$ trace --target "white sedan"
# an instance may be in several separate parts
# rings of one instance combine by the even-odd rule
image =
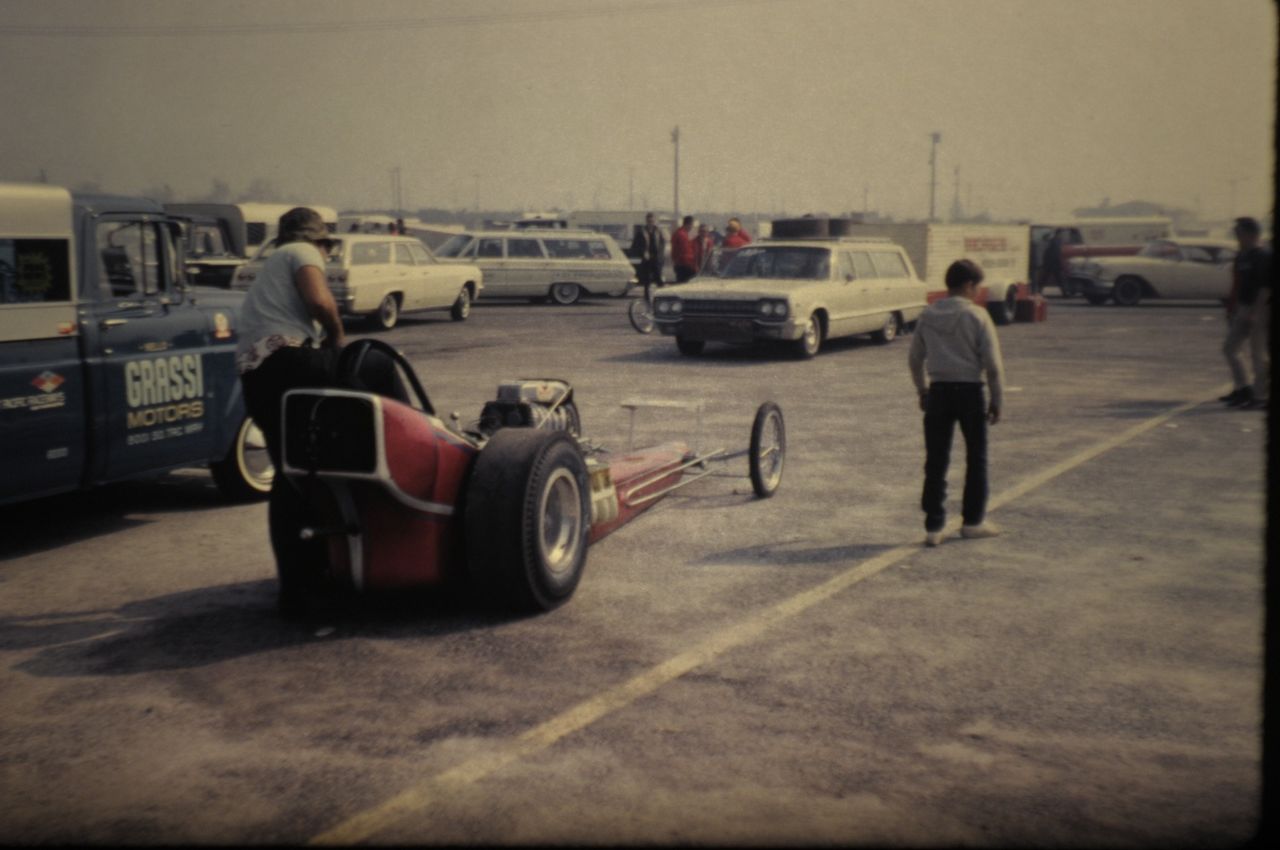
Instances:
[[[1109,300],[1124,306],[1136,305],[1141,299],[1155,297],[1171,299],[1224,299],[1228,297],[1231,285],[1232,262],[1236,254],[1236,246],[1226,241],[1196,238],[1153,239],[1133,256],[1097,257],[1073,261],[1070,272],[1071,283],[1093,304],[1102,304]]]

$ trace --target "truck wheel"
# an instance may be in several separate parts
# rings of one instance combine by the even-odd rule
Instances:
[[[238,501],[260,500],[269,494],[275,474],[275,470],[266,447],[265,437],[250,417],[246,415],[241,422],[228,454],[222,460],[210,462],[209,466],[215,483],[221,493],[229,500]]]
[[[523,612],[549,611],[568,600],[576,590],[585,566],[590,518],[590,487],[583,453],[573,438],[564,432],[527,428],[505,428],[494,434],[477,458],[466,491],[464,531],[469,579],[481,598]]]
[[[575,303],[580,299],[582,289],[577,284],[569,283],[558,283],[552,285],[549,292],[549,296],[554,303],[566,306]]]
[[[1112,296],[1116,304],[1122,306],[1136,306],[1141,300],[1143,293],[1143,281],[1139,278],[1132,276],[1122,276],[1115,281]]]
[[[396,294],[388,293],[383,299],[374,317],[380,327],[386,330],[394,328],[398,320],[400,304]]]
[[[460,291],[456,300],[451,308],[451,318],[455,321],[464,321],[469,317],[471,310],[471,299],[469,287],[463,286]]]
[[[883,326],[872,334],[872,337],[875,342],[882,344],[886,344],[892,341],[898,335],[899,327],[899,316],[895,313],[891,313],[886,320]]]
[[[804,359],[811,359],[818,353],[822,342],[822,326],[817,314],[813,314],[809,318],[801,338],[792,343],[795,354]]]
[[[767,402],[760,405],[756,413],[751,432],[750,447],[748,456],[750,476],[755,494],[760,498],[769,498],[777,489],[781,480],[785,458],[786,446],[785,426],[781,410],[774,402]]]
[[[705,340],[695,340],[677,336],[676,341],[677,347],[680,353],[687,356],[696,356],[701,354],[705,348]]]

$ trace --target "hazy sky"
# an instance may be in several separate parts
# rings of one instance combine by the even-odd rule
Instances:
[[[260,178],[292,199],[353,209],[391,206],[391,169],[400,166],[406,207],[499,208],[671,207],[673,126],[681,126],[681,210],[860,210],[864,205],[901,218],[928,214],[930,132],[939,131],[937,207],[948,212],[958,183],[965,208],[1001,217],[1060,216],[1079,206],[1143,199],[1201,210],[1206,217],[1267,213],[1271,206],[1277,30],[1275,6],[1268,0],[700,0],[359,0],[0,0],[0,180],[31,180],[44,168],[50,182],[73,186],[92,180],[107,190],[134,193],[169,184],[180,200],[206,195],[217,178],[239,193]]]

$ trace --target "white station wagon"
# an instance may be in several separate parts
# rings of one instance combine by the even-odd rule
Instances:
[[[634,266],[609,235],[593,231],[555,228],[496,231],[470,231],[451,238],[437,249],[438,257],[472,263],[484,271],[486,296],[522,297],[538,301],[546,299],[561,305],[573,304],[585,294],[622,296],[636,280]]]
[[[675,337],[679,351],[687,355],[701,354],[707,341],[746,343],[772,340],[789,342],[797,354],[806,358],[815,356],[825,339],[869,333],[882,344],[893,340],[901,329],[914,323],[926,305],[926,285],[917,277],[903,248],[883,237],[762,241],[736,250],[718,277],[702,278],[660,291],[654,298],[654,321],[663,334]]]
[[[373,319],[384,329],[394,328],[401,313],[440,310],[449,310],[454,321],[464,321],[470,314],[472,304],[484,286],[482,271],[472,264],[439,261],[419,239],[407,236],[347,233],[335,235],[327,257],[326,280],[343,316]],[[236,272],[233,289],[249,289],[262,264],[276,248],[274,240],[265,245],[255,258]]]

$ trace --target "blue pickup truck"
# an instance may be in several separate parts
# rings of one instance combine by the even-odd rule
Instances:
[[[179,220],[152,201],[130,197],[75,195],[51,185],[0,184],[0,465],[0,505],[187,466],[208,465],[221,492],[236,500],[266,496],[274,474],[261,434],[246,414],[234,362],[241,294],[187,285]]]

